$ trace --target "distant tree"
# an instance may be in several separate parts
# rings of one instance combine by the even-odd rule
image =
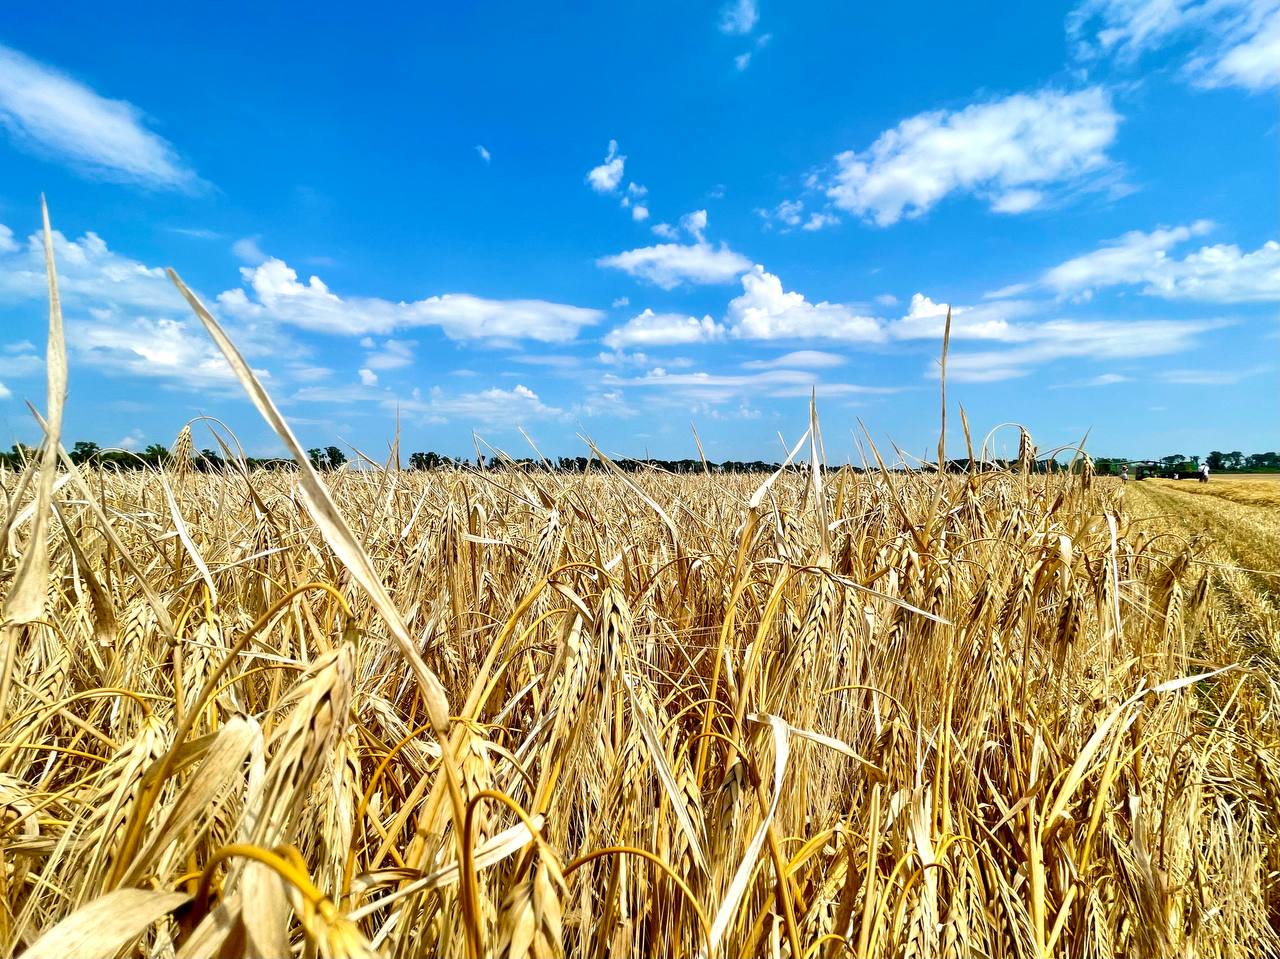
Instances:
[[[327,457],[328,469],[335,470],[339,468],[348,460],[346,456],[337,446],[330,446],[325,448]]]
[[[1225,455],[1227,469],[1236,470],[1242,469],[1245,461],[1244,454],[1240,451],[1233,451]]]
[[[71,460],[78,465],[89,461],[101,451],[101,447],[97,443],[90,441],[77,441],[74,445],[70,455]]]
[[[1187,461],[1187,457],[1183,454],[1177,453],[1163,457],[1160,461],[1163,466],[1169,469],[1173,469],[1179,466],[1183,463]]]
[[[324,450],[320,448],[310,448],[307,452],[311,466],[318,471],[324,471],[327,467],[327,456]]]
[[[1209,453],[1205,461],[1212,471],[1219,471],[1225,468],[1225,454],[1220,451],[1214,450]]]
[[[409,459],[409,465],[411,470],[432,470],[441,465],[441,459],[439,455],[433,451],[422,452],[421,451],[411,453]]]
[[[158,465],[167,462],[170,456],[168,448],[164,444],[158,443],[152,443],[145,448],[140,455],[147,462]]]

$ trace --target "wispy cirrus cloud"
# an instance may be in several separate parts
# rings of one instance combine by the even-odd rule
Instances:
[[[143,112],[130,102],[105,98],[88,86],[9,47],[0,45],[0,123],[15,145],[67,165],[89,178],[132,184],[153,189],[193,191],[205,185],[169,142],[148,128]]]
[[[1257,93],[1280,85],[1280,2],[1276,0],[1086,0],[1075,7],[1067,18],[1067,28],[1077,59],[1085,64],[1109,57],[1128,66],[1147,53],[1176,43],[1189,44],[1192,49],[1183,66],[1183,74],[1195,85],[1208,87],[1237,86]]]
[[[1201,334],[1228,325],[1222,320],[1153,320],[1131,321],[1055,319],[1019,327],[1018,341],[1003,349],[966,352],[954,351],[948,356],[947,373],[949,379],[959,382],[992,382],[1027,376],[1041,366],[1064,360],[1109,361],[1169,355],[1187,351],[1195,347]],[[927,375],[938,376],[936,365],[930,365]]]

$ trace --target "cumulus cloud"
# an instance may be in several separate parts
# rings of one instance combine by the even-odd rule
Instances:
[[[486,165],[490,164],[491,160],[491,153],[485,146],[477,144],[475,148],[477,154]]]
[[[610,139],[606,157],[601,164],[591,169],[587,174],[586,181],[595,192],[602,193],[611,193],[617,190],[623,176],[626,157],[619,154],[617,141]]]
[[[1138,286],[1143,294],[1155,297],[1229,303],[1280,301],[1280,243],[1272,239],[1250,253],[1233,244],[1206,245],[1180,258],[1169,253],[1176,247],[1213,230],[1213,224],[1202,220],[1188,225],[1156,229],[1149,232],[1132,231],[1106,243],[1095,250],[1058,265],[1045,272],[1038,283],[1062,295],[1088,296],[1096,289],[1118,286]]]
[[[104,240],[94,232],[88,232],[77,240],[71,240],[57,230],[52,233],[60,292],[65,300],[74,303],[114,304],[127,308],[151,311],[184,307],[184,302],[159,267],[150,267],[110,250]],[[14,241],[12,232],[5,227],[0,238],[0,265],[0,300],[44,300],[48,294],[41,234],[32,233],[22,245]]]
[[[88,177],[160,189],[193,190],[202,183],[167,141],[147,128],[142,112],[129,102],[104,98],[82,83],[9,47],[0,46],[0,122],[15,144],[64,163]]]
[[[688,344],[704,342],[720,338],[724,332],[723,328],[710,317],[705,315],[702,319],[682,314],[658,314],[650,309],[646,309],[641,313],[606,335],[603,342],[612,349],[619,350],[627,347]]]
[[[378,376],[371,369],[363,368],[357,371],[362,385],[367,386],[372,386],[378,384]]]
[[[1025,330],[1011,323],[1012,319],[1034,312],[1038,308],[1031,302],[1014,300],[1002,300],[971,306],[952,306],[952,339],[985,339],[1014,341],[1025,338]],[[890,326],[889,331],[896,339],[942,338],[944,332],[948,303],[936,303],[923,293],[915,293],[911,299],[908,312]]]
[[[1109,57],[1123,64],[1132,64],[1145,53],[1178,43],[1190,46],[1190,52],[1182,71],[1189,80],[1201,86],[1238,86],[1257,93],[1280,85],[1280,2],[1276,0],[1086,0],[1071,11],[1066,24],[1078,58],[1086,63]]]
[[[743,292],[729,302],[722,324],[705,315],[702,319],[682,314],[659,314],[646,310],[606,336],[605,343],[615,349],[624,346],[652,346],[700,343],[728,337],[748,340],[825,339],[859,342],[878,342],[885,338],[880,320],[864,315],[849,305],[825,302],[813,303],[797,292],[784,290],[779,278],[757,265],[741,276]]]
[[[597,265],[606,268],[622,270],[630,275],[669,290],[685,282],[697,284],[718,284],[730,282],[751,266],[750,260],[730,249],[727,244],[721,243],[718,248],[704,241],[691,244],[666,243],[631,250],[598,259]]]
[[[349,335],[380,334],[416,327],[438,327],[451,339],[462,340],[567,342],[573,340],[582,327],[596,323],[603,315],[601,311],[534,299],[496,300],[455,292],[404,303],[373,297],[343,297],[331,291],[321,279],[312,275],[305,284],[299,281],[297,272],[281,259],[270,258],[258,266],[240,269],[249,290],[233,289],[218,295],[220,306],[230,315],[247,319],[264,318],[318,332]]]
[[[1106,151],[1114,141],[1120,120],[1105,89],[1094,87],[1073,93],[1045,90],[972,105],[957,111],[935,110],[912,117],[882,134],[867,150],[843,152],[835,157],[836,173],[824,184],[826,195],[840,208],[884,226],[924,214],[949,194],[974,194],[985,200],[994,211],[1008,214],[1024,212],[1044,204],[1049,188],[1083,182],[1086,177],[1116,168]]]
[[[223,355],[214,347],[198,323],[192,321],[145,317],[123,318],[111,315],[109,311],[95,311],[92,320],[72,323],[68,342],[79,360],[110,374],[165,379],[176,385],[191,387],[234,387],[236,380]],[[260,377],[269,379],[269,373],[264,370],[255,370]]]
[[[110,249],[102,238],[91,232],[74,241],[55,231],[53,239],[69,347],[75,361],[115,374],[167,380],[169,385],[192,389],[235,385],[235,381],[223,358],[160,268],[150,267]],[[0,303],[42,302],[48,294],[41,235],[32,233],[23,244],[11,242],[0,249]],[[303,351],[270,323],[232,321],[227,324],[234,341],[251,360],[267,354],[296,355]],[[0,358],[0,373],[14,361],[14,356]]]
[[[729,303],[725,322],[732,335],[739,338],[761,340],[788,339],[830,339],[857,342],[876,342],[885,338],[880,322],[873,317],[863,315],[848,305],[825,302],[811,303],[801,293],[784,290],[778,277],[765,271],[764,266],[757,265],[742,277],[743,293]]]

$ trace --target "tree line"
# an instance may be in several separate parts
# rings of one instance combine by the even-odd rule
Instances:
[[[1155,462],[1168,471],[1194,472],[1204,461],[1212,472],[1280,472],[1280,452],[1245,453],[1213,450],[1204,457],[1174,453],[1153,461],[1114,457],[1094,458],[1095,470],[1101,474],[1118,474],[1122,465],[1137,462]],[[598,458],[585,456],[548,458],[488,459],[479,454],[473,457],[455,457],[430,451],[417,451],[410,454],[406,463],[409,470],[426,471],[467,467],[474,469],[500,468],[513,465],[523,469],[549,469],[560,472],[583,472],[605,468]],[[699,473],[705,469],[717,473],[769,473],[781,468],[779,463],[760,460],[727,460],[716,462],[689,459],[634,458],[620,457],[614,461],[626,472],[654,469],[677,474]],[[77,441],[68,455],[75,464],[111,465],[123,470],[166,465],[173,459],[173,452],[163,444],[153,443],[138,451],[106,449],[91,441]],[[312,466],[320,473],[339,469],[348,463],[348,456],[337,446],[313,447],[306,452]],[[37,448],[17,442],[6,452],[0,451],[0,464],[20,469],[36,455]],[[191,467],[199,471],[218,471],[227,465],[223,456],[210,448],[191,452]],[[241,461],[251,469],[293,469],[291,459],[277,457],[246,457]],[[962,472],[970,468],[969,460],[948,460],[947,471]],[[1010,467],[1014,464],[997,461],[977,465],[981,468]],[[1037,462],[1034,467],[1038,472],[1051,468],[1048,462]]]
[[[1115,457],[1095,458],[1095,467],[1099,473],[1118,473],[1122,465],[1138,462],[1154,462],[1170,472],[1193,472],[1199,468],[1202,462],[1208,465],[1211,472],[1280,472],[1280,452],[1264,452],[1247,454],[1237,451],[1226,452],[1215,450],[1204,456],[1174,453],[1152,461]]]

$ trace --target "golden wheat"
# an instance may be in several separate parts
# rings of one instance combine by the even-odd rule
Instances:
[[[0,476],[5,496],[3,666],[0,707],[0,953],[35,956],[780,956],[1275,955],[1280,859],[1279,638],[1270,599],[1244,602],[1232,555],[1169,519],[1158,497],[1086,471],[1033,475],[1033,440],[1023,431],[1018,469],[960,474],[821,469],[815,416],[810,421],[811,470],[787,468],[775,476],[623,474],[614,464],[572,475],[536,469],[401,471],[395,465],[332,473],[191,470],[185,429],[173,471],[80,471],[57,451],[57,421],[49,420],[50,454]],[[246,366],[251,396],[288,445],[293,437]]]

